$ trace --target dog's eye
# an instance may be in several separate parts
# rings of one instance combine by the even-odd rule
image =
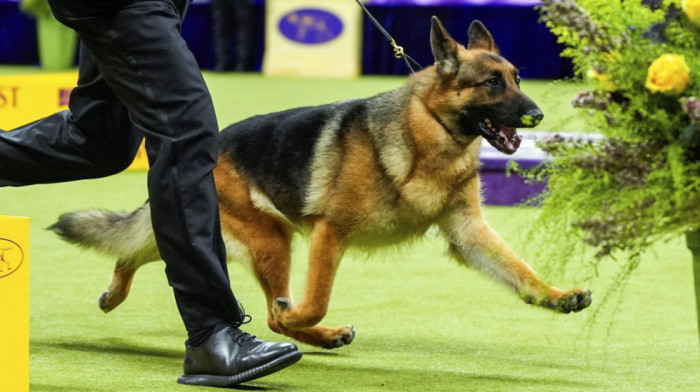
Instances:
[[[500,85],[500,81],[498,78],[494,77],[492,77],[485,82],[487,86],[492,87],[499,87]]]
[[[519,86],[520,86],[521,80],[521,78],[520,77],[516,77],[515,80],[516,84]]]

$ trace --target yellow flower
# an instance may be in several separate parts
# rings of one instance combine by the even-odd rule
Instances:
[[[593,79],[597,79],[597,88],[604,91],[613,92],[618,90],[618,86],[613,82],[607,74],[600,73],[594,69],[588,70],[587,76]]]
[[[660,92],[666,94],[677,94],[682,92],[688,85],[690,81],[690,71],[682,56],[674,54],[663,54],[653,61],[649,67],[645,87],[652,92]]]
[[[700,25],[700,0],[683,0],[682,7],[683,10],[691,21],[695,24]]]

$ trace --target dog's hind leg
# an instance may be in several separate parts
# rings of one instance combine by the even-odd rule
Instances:
[[[134,275],[138,267],[133,266],[133,263],[119,259],[116,264],[111,281],[107,290],[100,295],[98,302],[100,309],[106,313],[111,311],[124,301],[128,295]]]
[[[160,256],[153,237],[150,237],[142,242],[142,248],[128,255],[120,256],[116,263],[110,283],[106,291],[101,294],[98,300],[99,307],[106,313],[111,311],[123,302],[127,298],[135,274],[139,267],[147,263],[159,260]]]
[[[49,229],[53,231],[66,241],[110,255],[117,256],[117,261],[111,282],[107,290],[99,296],[98,304],[103,311],[108,312],[112,310],[127,298],[135,271],[143,264],[161,259],[160,258],[152,228],[149,203],[145,203],[142,207],[131,213],[122,213],[103,210],[94,210],[76,211],[63,214]]]

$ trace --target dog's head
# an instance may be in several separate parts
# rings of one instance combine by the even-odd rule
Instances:
[[[500,151],[507,154],[513,154],[519,147],[522,138],[517,134],[516,127],[534,127],[542,120],[543,114],[536,104],[520,90],[518,70],[509,62],[499,55],[498,49],[490,33],[480,21],[473,21],[469,28],[469,42],[466,48],[455,41],[446,31],[438,19],[433,16],[431,32],[431,45],[435,60],[436,83],[429,94],[425,104],[433,114],[453,136],[460,138],[481,135]]]

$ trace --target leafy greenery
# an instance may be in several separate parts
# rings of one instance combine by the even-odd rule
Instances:
[[[586,118],[589,127],[604,135],[601,140],[579,140],[558,136],[542,143],[541,147],[551,154],[552,160],[526,174],[531,178],[548,181],[548,191],[532,202],[542,206],[539,228],[532,237],[547,236],[550,249],[556,267],[564,270],[577,252],[585,252],[580,241],[595,248],[595,257],[589,272],[594,276],[602,261],[623,254],[619,277],[622,282],[639,263],[641,253],[654,242],[681,235],[700,226],[700,105],[696,99],[700,94],[700,27],[693,22],[697,0],[568,0],[544,0],[540,8],[542,19],[566,47],[563,56],[572,58],[578,78],[591,78],[595,89],[581,94],[572,102]]]

